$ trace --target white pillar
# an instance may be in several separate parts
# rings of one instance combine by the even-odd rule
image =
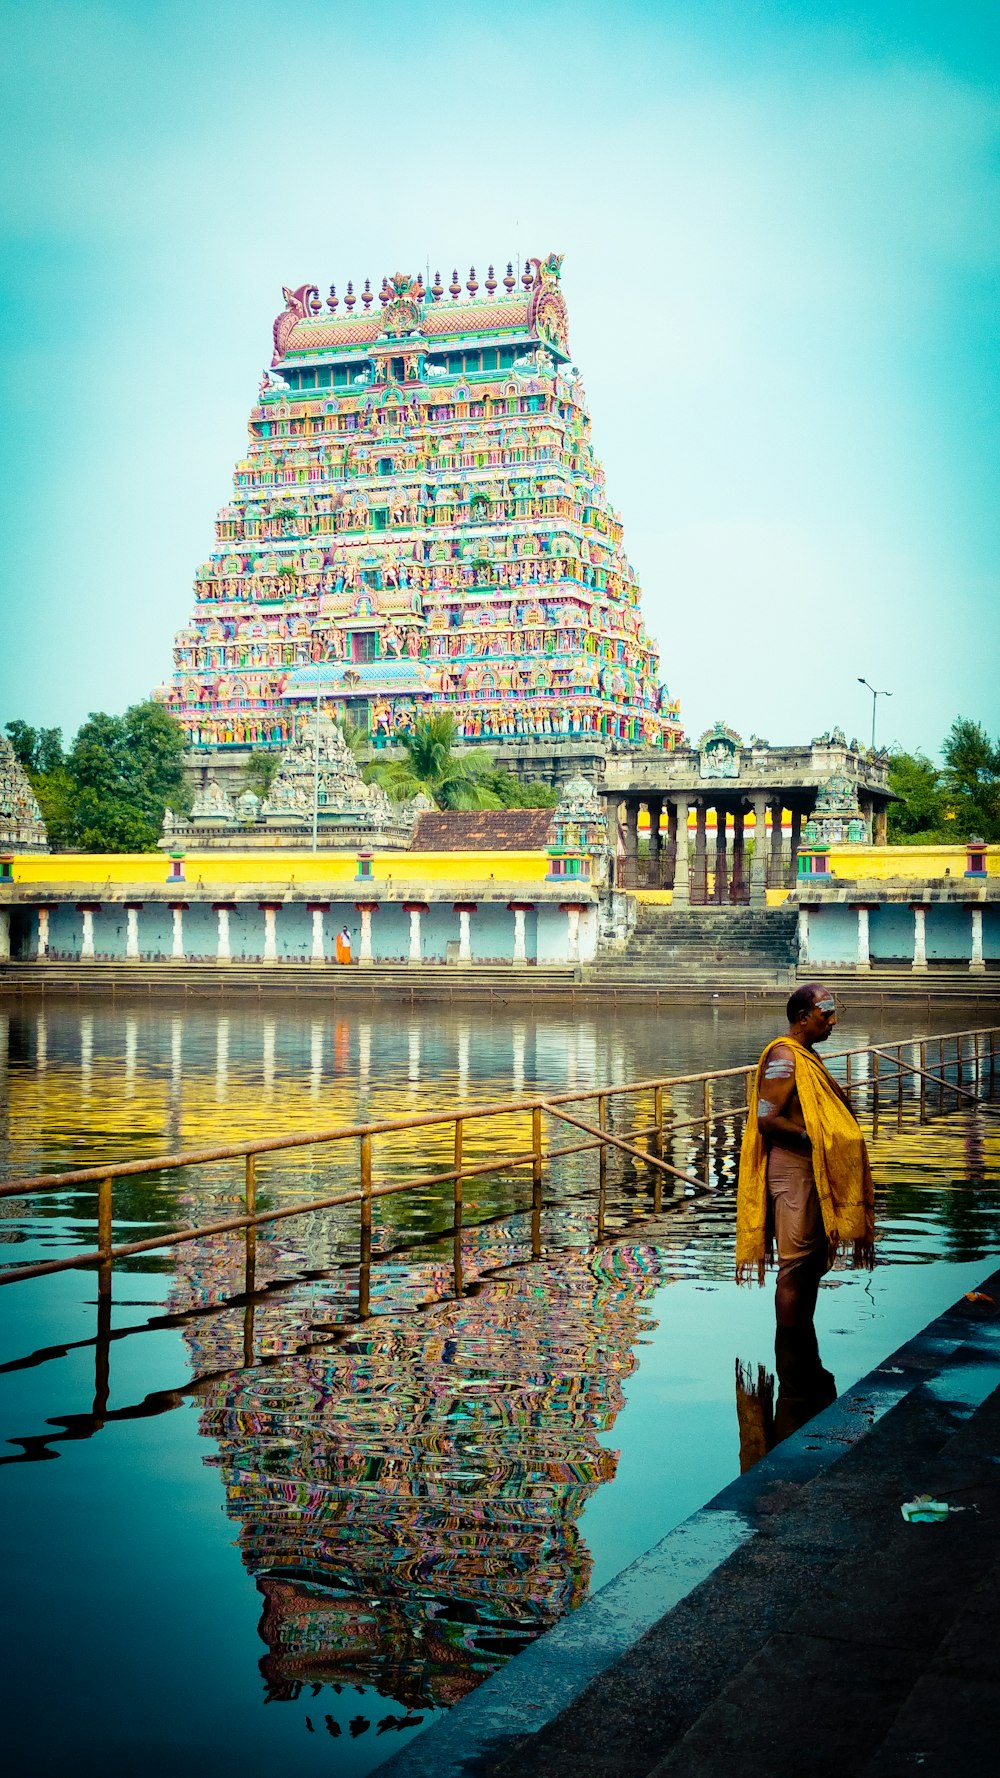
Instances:
[[[81,958],[93,959],[95,954],[94,941],[94,920],[93,909],[86,908],[82,910],[82,935]],[[9,936],[7,954],[9,955]]]
[[[126,906],[126,913],[127,926],[126,931],[126,958],[138,960],[140,955],[139,946],[138,919],[139,909],[135,906]]]
[[[410,934],[409,941],[409,961],[412,965],[420,963],[422,959],[420,931],[421,909],[412,905],[409,909]]]
[[[515,907],[514,912],[514,937],[513,964],[520,966],[526,965],[527,960],[526,949],[526,910],[522,907]]]
[[[185,956],[183,934],[183,924],[184,906],[180,904],[172,904],[172,946],[171,959],[184,962]]]
[[[359,966],[372,966],[373,962],[372,945],[372,916],[373,910],[371,905],[361,904],[359,909],[361,916],[361,925],[359,959]]]
[[[926,951],[926,908],[915,904],[913,908],[914,920],[914,945],[912,967],[914,971],[926,971],[928,967]]]
[[[458,962],[463,965],[468,965],[472,963],[471,942],[471,911],[467,908],[460,908],[459,913],[459,951]]]
[[[276,910],[274,906],[266,905],[263,908],[265,929],[264,942],[263,961],[272,963],[277,961],[276,936]]]
[[[869,909],[865,906],[858,906],[856,910],[858,923],[857,942],[857,969],[867,971],[871,969],[870,958]]]
[[[985,973],[985,963],[983,949],[983,911],[981,906],[973,906],[971,910],[972,934],[972,950],[969,968],[971,973]]]
[[[10,957],[10,910],[6,908],[0,908],[0,961],[7,961]]]
[[[49,937],[49,907],[39,907],[37,911],[38,915],[38,928],[37,957],[40,961],[48,956]]]
[[[798,963],[804,964],[809,962],[809,909],[801,906],[798,913]]]
[[[217,961],[219,962],[231,960],[229,921],[229,910],[228,906],[217,905],[218,928]]]
[[[314,906],[312,910],[312,947],[311,958],[313,962],[322,963],[325,957],[324,946],[324,909]]]
[[[580,918],[581,909],[577,906],[570,905],[566,907],[567,923],[567,950],[568,962],[579,962]]]

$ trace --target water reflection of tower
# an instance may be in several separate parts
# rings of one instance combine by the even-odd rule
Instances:
[[[219,1381],[203,1399],[202,1431],[218,1443],[229,1513],[241,1523],[240,1548],[265,1600],[260,1629],[268,1648],[261,1667],[275,1696],[308,1679],[368,1684],[411,1706],[451,1702],[582,1598],[591,1562],[576,1525],[589,1494],[614,1473],[616,1457],[600,1443],[622,1407],[622,1380],[633,1368],[632,1348],[643,1327],[643,1302],[660,1280],[656,1251],[624,1243],[592,1255],[580,1250],[479,1283],[474,1298],[440,1303],[421,1315],[385,1314],[357,1327],[343,1343]],[[476,1231],[503,1259],[503,1231]]]

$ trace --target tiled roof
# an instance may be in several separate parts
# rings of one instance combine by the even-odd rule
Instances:
[[[412,337],[395,342],[384,340],[387,345],[395,345],[399,351],[413,350],[421,335],[435,338],[528,329],[528,303],[526,299],[511,298],[501,301],[426,306],[423,313],[422,325]],[[299,353],[373,343],[383,335],[383,322],[380,314],[299,320],[286,341],[284,357]]]
[[[547,808],[538,810],[428,811],[418,816],[412,843],[412,850],[437,852],[483,850],[512,851],[544,849],[553,811]]]

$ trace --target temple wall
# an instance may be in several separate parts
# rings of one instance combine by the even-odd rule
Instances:
[[[857,955],[857,917],[848,905],[835,904],[810,912],[809,927],[809,955],[811,963],[854,963]]]
[[[962,879],[966,869],[966,845],[912,846],[866,846],[834,845],[829,849],[830,874],[851,881],[932,880],[948,878]],[[1000,878],[1000,845],[985,847],[987,875]]]
[[[344,885],[342,893],[363,894],[356,852],[190,852],[185,853],[183,880],[178,882],[178,894],[197,883],[225,885],[273,883],[292,888],[303,883]],[[485,850],[474,852],[389,852],[372,854],[372,881],[380,885],[413,883],[415,892],[422,885],[539,882],[545,879],[549,862],[546,852]],[[171,880],[168,860],[161,854],[58,854],[14,856],[13,881],[17,884],[85,884],[91,894],[97,885],[119,884],[161,886]]]

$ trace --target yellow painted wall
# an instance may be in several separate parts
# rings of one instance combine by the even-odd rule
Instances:
[[[672,905],[673,891],[669,890],[644,890],[630,891],[636,901],[665,906]],[[790,889],[779,888],[766,890],[767,905],[775,907],[783,905],[791,893]]]
[[[187,852],[184,863],[185,885],[271,883],[294,887],[295,883],[351,885],[352,893],[360,887],[355,853],[221,852]],[[547,853],[534,851],[420,852],[398,851],[372,855],[373,883],[488,883],[492,877],[504,883],[543,881],[549,866]],[[164,885],[170,877],[170,861],[166,855],[88,854],[16,855],[13,865],[14,882],[25,886],[87,883],[98,888],[109,884]]]
[[[899,879],[914,880],[944,879],[947,875],[963,881],[967,857],[965,845],[943,845],[870,847],[844,845],[831,847],[829,857],[831,872],[835,877],[868,881]],[[989,878],[1000,876],[1000,846],[986,847],[986,865]]]

